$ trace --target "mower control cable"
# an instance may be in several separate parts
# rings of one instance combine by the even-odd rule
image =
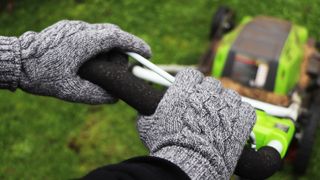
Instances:
[[[128,55],[139,62],[147,68],[145,68],[138,66],[134,66],[132,69],[132,73],[136,76],[142,79],[160,84],[166,86],[170,86],[174,81],[174,77],[170,74],[151,62],[140,55],[132,52],[127,52],[126,54]],[[242,101],[246,102],[250,104],[257,109],[260,109],[264,111],[268,114],[274,116],[285,118],[289,118],[295,121],[297,120],[300,108],[299,109],[301,101],[297,100],[296,100],[288,107],[284,107],[260,101],[246,97],[242,96]]]

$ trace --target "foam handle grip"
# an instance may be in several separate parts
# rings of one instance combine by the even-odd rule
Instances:
[[[160,91],[155,89],[148,84],[144,81],[134,76],[129,72],[127,62],[128,57],[124,54],[116,51],[112,51],[105,54],[101,54],[90,60],[84,63],[80,68],[78,72],[80,77],[98,85],[114,96],[123,100],[129,105],[137,110],[141,114],[145,115],[149,115],[153,114],[164,93]]]
[[[247,147],[244,148],[240,158],[238,161],[237,166],[235,170],[235,174],[236,174],[243,178],[248,179],[265,179],[271,176],[280,169],[282,162],[280,155],[274,148],[266,146],[265,146],[263,147],[262,147],[257,151],[251,148]]]

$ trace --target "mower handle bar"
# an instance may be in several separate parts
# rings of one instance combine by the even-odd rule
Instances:
[[[114,96],[119,98],[134,108],[140,113],[144,115],[149,115],[153,114],[164,94],[164,92],[155,89],[144,81],[136,77],[130,72],[126,62],[118,60],[120,59],[127,59],[127,55],[116,51],[112,51],[108,53],[99,55],[83,64],[80,68],[78,73],[82,78],[98,85],[110,93]],[[281,162],[281,158],[279,152],[274,148],[269,146],[265,146],[256,151],[256,150],[249,147],[245,147],[239,160],[234,174],[236,174],[244,178],[255,179],[264,179],[272,175],[280,168]],[[117,59],[116,61],[112,61],[112,59]]]

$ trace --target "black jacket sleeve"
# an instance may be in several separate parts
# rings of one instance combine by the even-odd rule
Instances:
[[[127,160],[122,162],[118,164],[109,165],[98,168],[92,171],[81,179],[88,180],[188,180],[190,179],[185,172],[182,171],[179,167],[172,163],[164,159],[148,156],[144,156],[142,157],[138,157]]]

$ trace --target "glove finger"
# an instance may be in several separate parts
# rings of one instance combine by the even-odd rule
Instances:
[[[236,91],[229,89],[224,89],[222,93],[222,95],[229,106],[234,107],[239,107],[241,103],[241,97]]]
[[[47,28],[37,34],[37,39],[40,41],[34,41],[33,46],[38,50],[35,52],[46,52],[48,48],[49,49],[56,47],[64,40],[73,35],[79,32],[86,30],[89,26],[90,24],[87,23],[82,21],[76,21],[62,20]],[[40,56],[40,54],[37,55]]]
[[[138,38],[132,39],[133,35],[125,41],[123,36],[119,38],[118,35],[120,30],[112,28],[108,31],[104,30],[87,30],[77,33],[70,38],[62,44],[67,47],[73,47],[74,51],[70,52],[73,55],[69,55],[75,57],[74,62],[80,62],[80,64],[101,53],[110,51],[112,49],[118,49],[124,51],[134,51],[140,54],[149,55],[150,50],[148,45]],[[127,50],[124,48],[127,47]]]
[[[91,26],[90,25],[90,24],[83,21],[69,20],[62,20],[46,28],[39,33],[39,37],[40,36],[48,37],[50,35],[60,36],[64,36],[66,37],[71,35],[75,33],[86,29]]]
[[[222,91],[222,85],[220,81],[214,78],[210,77],[209,78],[208,76],[204,78],[201,84],[197,85],[198,88],[208,92],[211,94],[215,94],[216,95],[221,93]]]
[[[110,94],[108,93],[100,87],[88,81],[84,80],[79,77],[74,77],[76,78],[67,78],[59,82],[59,85],[61,90],[59,91],[57,96],[61,99],[73,102],[76,102],[90,104],[99,104],[110,103],[114,103],[118,100]]]
[[[96,30],[105,30],[107,31],[111,29],[119,29],[120,31],[120,27],[114,24],[106,23],[97,23],[93,24],[90,24],[87,29]]]
[[[256,120],[256,114],[254,108],[249,104],[245,102],[242,102],[240,106],[238,111],[239,113],[239,117],[235,123],[233,127],[234,128],[233,133],[234,133],[234,137],[240,141],[238,142],[246,142],[244,141],[248,138],[251,131]]]
[[[147,134],[149,131],[154,125],[155,121],[154,122],[154,117],[152,116],[143,116],[139,115],[137,123],[137,128],[139,132],[140,137],[143,141],[147,141]]]
[[[146,58],[150,58],[151,56],[151,49],[149,45],[143,40],[134,35],[131,34],[122,30],[118,29],[116,32],[115,37],[115,48],[119,48],[121,50],[125,52],[134,52],[139,54],[145,57]]]
[[[176,87],[181,88],[187,90],[191,89],[196,85],[202,82],[204,76],[200,71],[193,69],[189,68],[184,70],[183,70],[176,74],[178,75],[175,76],[175,80],[173,84],[173,87]]]
[[[247,127],[251,130],[256,120],[256,114],[255,110],[249,103],[243,102],[242,102],[240,106],[239,113],[240,118],[243,118],[244,124],[248,126]]]
[[[151,150],[150,148],[154,146],[154,144],[159,137],[161,136],[159,133],[158,129],[161,128],[165,129],[167,127],[164,127],[160,120],[158,116],[139,116],[138,119],[137,123],[137,127],[139,134],[140,138],[146,147],[148,147],[149,150]]]
[[[121,29],[116,25],[108,23],[102,23],[90,24],[86,22],[77,20],[62,20],[48,27],[42,31],[40,35],[46,35],[47,33],[52,34],[58,34],[64,31],[65,31],[64,35],[67,36],[70,34],[84,30],[105,30],[107,31],[111,29]]]
[[[141,39],[131,34],[121,30],[118,26],[112,24],[104,23],[91,24],[81,21],[75,21],[63,20],[43,30],[39,35],[39,36],[43,35],[44,37],[48,37],[48,34],[53,34],[58,37],[55,39],[63,39],[59,37],[62,36],[68,37],[80,31],[91,30],[95,31],[99,31],[99,33],[93,33],[101,37],[107,37],[113,41],[113,48],[118,48],[124,51],[130,51],[138,53],[147,58],[151,58],[151,50],[147,43]],[[101,48],[105,50],[104,44],[100,42],[109,40],[105,38],[101,38],[101,40],[97,42],[102,45]],[[108,45],[107,48],[111,48]]]

